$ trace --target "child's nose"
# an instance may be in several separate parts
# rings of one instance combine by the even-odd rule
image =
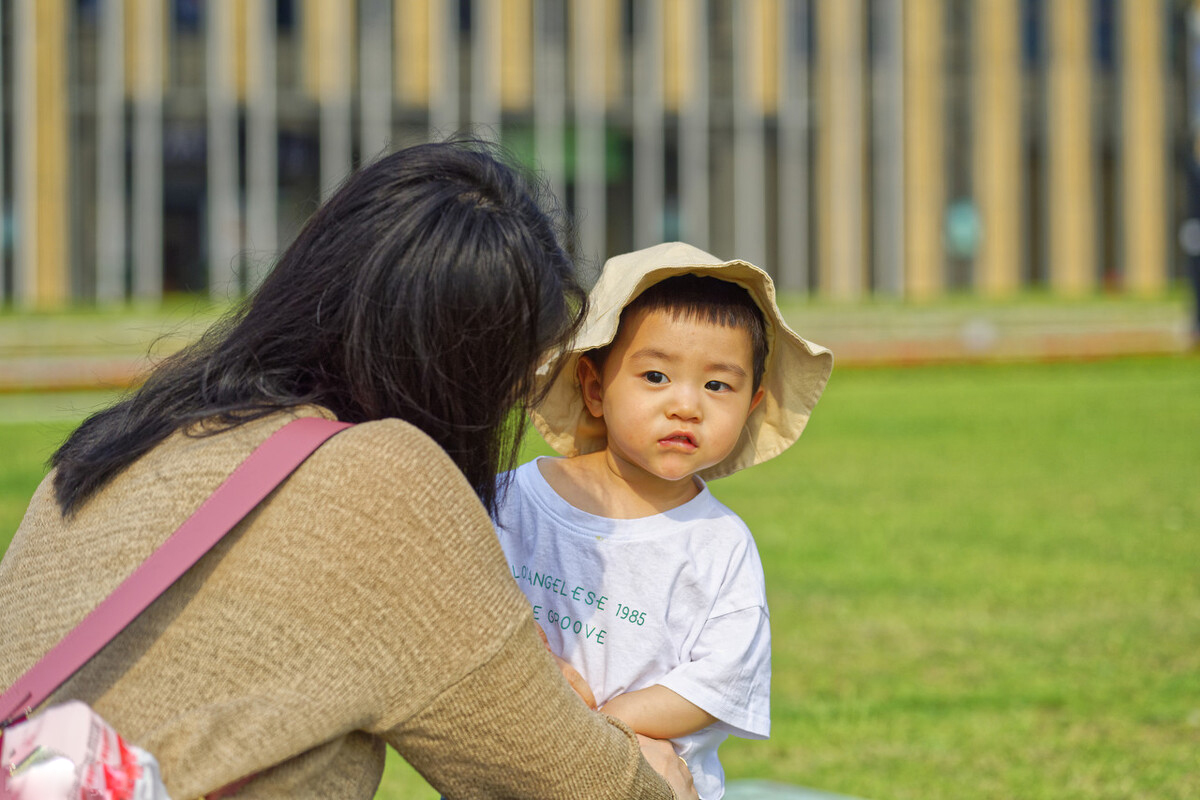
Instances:
[[[670,417],[686,421],[699,421],[701,417],[701,411],[699,399],[696,393],[686,388],[680,387],[672,394],[668,412]]]

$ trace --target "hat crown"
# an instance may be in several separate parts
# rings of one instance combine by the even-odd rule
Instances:
[[[664,243],[612,257],[606,262],[597,285],[606,281],[618,281],[625,275],[633,273],[639,274],[651,269],[670,266],[718,266],[728,262],[689,244],[677,241]]]

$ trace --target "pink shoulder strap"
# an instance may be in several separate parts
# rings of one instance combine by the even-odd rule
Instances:
[[[0,697],[0,725],[7,726],[38,706],[145,609],[286,478],[325,441],[351,424],[307,416],[288,423],[257,447],[201,505],[198,509],[104,600]]]

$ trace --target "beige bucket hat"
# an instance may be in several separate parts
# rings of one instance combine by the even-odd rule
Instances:
[[[647,288],[669,277],[686,274],[709,275],[745,287],[762,311],[767,324],[768,351],[762,383],[765,397],[748,419],[738,443],[724,460],[698,473],[705,481],[722,477],[777,456],[794,443],[802,433],[831,373],[834,358],[828,349],[799,337],[783,320],[776,303],[774,284],[767,272],[742,260],[725,261],[686,243],[673,241],[608,259],[589,297],[588,315],[570,347],[548,359],[538,371],[539,388],[545,388],[545,381],[552,380],[544,399],[530,416],[549,445],[565,457],[602,450],[607,440],[604,424],[590,415],[584,405],[576,373],[580,355],[610,343],[615,339],[622,310]]]

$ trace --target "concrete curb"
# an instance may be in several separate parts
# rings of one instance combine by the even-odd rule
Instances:
[[[816,306],[784,300],[782,309],[789,324],[802,335],[833,350],[838,368],[973,362],[1082,360],[1138,355],[1180,354],[1193,346],[1183,301],[1134,301],[1100,300],[1077,304],[938,307],[878,306]],[[157,361],[198,337],[216,318],[217,310],[203,310],[183,316],[149,312],[97,317],[0,316],[0,392],[68,391],[100,388],[117,389],[132,386]]]

